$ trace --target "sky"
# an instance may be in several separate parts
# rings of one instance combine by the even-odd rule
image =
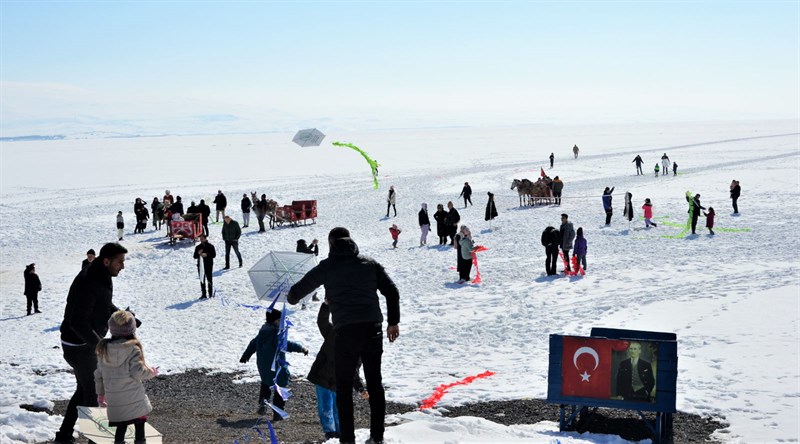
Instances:
[[[798,119],[800,113],[800,2],[490,2],[142,2],[0,1],[0,6],[0,118],[3,136],[45,134],[146,135],[284,131],[307,126],[350,130],[460,126],[758,119]]]

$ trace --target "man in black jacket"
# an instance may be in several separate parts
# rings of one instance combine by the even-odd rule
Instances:
[[[467,204],[468,202],[470,206],[472,205],[471,198],[472,191],[470,185],[466,181],[459,197],[463,197],[465,204],[465,208],[467,208]]]
[[[382,321],[383,317],[376,291],[380,291],[386,299],[388,318],[387,337],[393,343],[399,335],[400,308],[399,303],[399,293],[394,283],[381,265],[372,259],[359,255],[358,245],[349,237],[349,232],[346,228],[338,227],[331,230],[328,239],[330,247],[329,257],[323,260],[290,289],[287,299],[290,304],[297,304],[302,298],[321,285],[325,286],[327,300],[330,307],[336,332],[335,359],[337,399],[341,430],[341,443],[355,443],[352,390],[353,377],[359,358],[363,362],[371,413],[369,443],[383,443],[385,411],[385,397],[381,373],[381,357],[383,349]]]
[[[204,199],[200,199],[200,204],[196,207],[202,216],[203,232],[205,236],[209,236],[209,231],[208,227],[209,219],[211,211],[209,206],[205,203]]]
[[[549,225],[543,232],[541,238],[541,243],[546,249],[546,272],[548,276],[556,275],[556,267],[558,256],[559,247],[562,243],[562,236],[560,231]]]
[[[201,289],[202,293],[200,299],[206,299],[206,283],[208,288],[208,297],[214,297],[213,286],[213,260],[216,256],[216,251],[214,245],[208,242],[207,236],[201,234],[200,239],[200,243],[196,246],[193,257],[197,260],[198,273],[201,280]]]
[[[112,313],[119,310],[112,302],[113,287],[112,278],[117,276],[124,267],[126,249],[118,243],[108,243],[103,246],[97,259],[79,273],[72,283],[68,294],[64,317],[60,330],[64,358],[74,371],[77,387],[68,404],[60,430],[56,433],[55,444],[74,442],[73,430],[77,417],[77,406],[97,406],[97,395],[95,391],[94,374],[97,364],[95,349],[97,344],[106,334],[108,330],[107,323]]]
[[[249,219],[252,206],[252,202],[245,192],[241,201],[242,219],[243,224],[241,228],[245,228],[249,226]]]
[[[212,202],[215,203],[216,209],[216,222],[219,223],[219,215],[221,211],[224,219],[225,215],[225,210],[227,206],[227,200],[225,196],[220,189]]]

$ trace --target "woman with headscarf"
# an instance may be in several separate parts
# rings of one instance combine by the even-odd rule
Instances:
[[[486,206],[485,215],[485,220],[490,221],[497,217],[498,215],[495,204],[494,199],[494,194],[488,191],[488,201]]]
[[[426,202],[421,204],[421,209],[418,214],[418,220],[421,230],[420,246],[425,246],[427,242],[427,236],[430,229],[430,221],[427,210],[427,206]]]
[[[24,280],[25,282],[24,293],[27,299],[27,315],[32,315],[31,309],[32,305],[35,313],[40,313],[38,305],[38,292],[41,291],[41,283],[38,276],[35,271],[35,265],[33,263],[25,267],[24,274]]]
[[[625,196],[624,213],[623,212],[624,217],[626,217],[630,224],[633,218],[632,195],[630,192],[626,192]]]
[[[441,204],[437,204],[437,210],[434,214],[434,218],[437,223],[437,234],[439,238],[439,242],[438,245],[445,245],[447,242],[447,237],[448,233],[447,229],[446,218],[448,213],[444,210],[444,206]]]
[[[459,273],[459,284],[463,284],[470,281],[470,274],[472,266],[472,252],[474,248],[474,244],[472,239],[470,230],[466,225],[462,225],[459,232],[458,239],[458,264],[457,268]]]

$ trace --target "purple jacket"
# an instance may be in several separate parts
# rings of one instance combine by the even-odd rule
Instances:
[[[575,241],[574,246],[574,255],[586,255],[587,251],[587,242],[584,236],[578,236]]]

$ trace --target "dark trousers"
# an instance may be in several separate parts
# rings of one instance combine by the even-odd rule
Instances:
[[[37,313],[39,311],[38,302],[38,292],[37,292],[30,295],[26,294],[27,304],[27,314],[31,314],[31,310],[32,306]]]
[[[561,204],[561,192],[553,192],[553,194],[556,206]]]
[[[126,421],[134,425],[135,433],[135,441],[137,442],[141,441],[145,439],[145,427],[146,419],[138,418],[131,421]],[[118,425],[116,429],[115,436],[115,441],[123,442],[126,437],[128,423],[123,425]]]
[[[263,232],[267,231],[265,230],[264,219],[266,217],[262,214],[257,214],[257,218],[259,226],[259,232]]]
[[[203,222],[203,233],[207,238],[209,234],[208,223],[208,222],[204,217]]]
[[[373,440],[382,440],[384,435],[385,403],[385,396],[381,373],[381,359],[383,348],[382,323],[364,323],[345,325],[336,330],[335,357],[335,366],[337,393],[336,402],[340,420],[342,442],[355,440],[354,429],[353,398],[353,376],[356,370],[359,357],[363,364],[370,406],[370,433]]]
[[[469,282],[470,276],[472,265],[472,258],[464,259],[458,258],[458,262],[457,267],[459,275],[459,278]]]
[[[202,297],[206,297],[206,286],[208,290],[208,297],[213,297],[213,262],[210,264],[204,263],[204,275],[205,279],[200,282],[201,288]]]
[[[637,171],[637,175],[643,174],[642,168],[641,164],[637,164],[636,167]]]
[[[464,195],[465,208],[467,207],[467,203],[469,203],[469,205],[472,205],[471,198],[471,196],[469,195]]]
[[[547,247],[546,250],[546,263],[545,261],[546,271],[547,275],[556,275],[556,266],[558,258],[558,247]]]
[[[260,384],[259,402],[258,400],[259,406],[264,406],[266,401],[268,401],[270,397],[272,384]],[[285,401],[276,390],[272,396],[272,404],[280,409],[284,409],[285,405]],[[281,418],[280,415],[273,411],[273,421],[278,420],[277,418]],[[352,388],[352,382],[350,386]]]
[[[606,209],[606,219],[605,223],[606,225],[610,225],[611,221],[612,213],[613,215],[613,210],[611,209]]]
[[[448,235],[450,239],[450,245],[455,245],[454,243],[454,239],[458,229],[457,225],[452,225],[448,226]]]
[[[230,257],[230,251],[232,247],[238,259],[240,267],[242,264],[242,257],[239,251],[238,246],[238,240],[236,241],[225,241],[225,257],[226,267],[229,267]]]
[[[562,250],[566,263],[565,269],[568,271],[571,271],[570,258],[570,249],[563,249],[562,247]]]
[[[387,218],[389,215],[389,210],[392,209],[394,210],[394,216],[396,216],[397,215],[396,208],[395,204],[389,203],[387,205]]]
[[[737,200],[738,202],[738,197],[734,198],[732,198],[732,204],[734,212],[734,213],[738,213],[738,207]]]
[[[70,346],[62,344],[64,360],[72,367],[77,383],[76,390],[69,401],[59,430],[56,434],[55,440],[69,441],[72,437],[73,429],[78,417],[77,406],[98,407],[94,379],[94,372],[97,367],[97,361],[95,350],[88,345],[78,346]]]
[[[695,231],[696,231],[696,227],[698,220],[699,216],[700,215],[696,212],[692,214],[691,226],[692,234],[696,234]]]

